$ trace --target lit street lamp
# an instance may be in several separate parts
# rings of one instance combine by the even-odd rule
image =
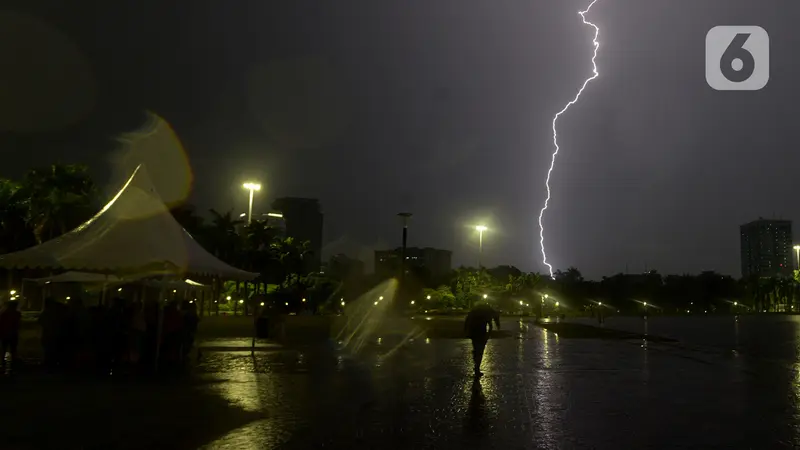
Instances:
[[[252,220],[252,214],[254,194],[255,191],[259,191],[261,189],[261,185],[257,183],[248,182],[243,184],[243,188],[249,190],[249,204],[247,224],[249,225]]]
[[[479,233],[479,248],[478,267],[479,271],[481,267],[482,251],[482,240],[483,232],[487,230],[488,229],[486,226],[482,225],[477,225],[476,229]]]
[[[792,248],[794,249],[796,254],[796,258],[797,266],[798,270],[800,270],[800,245],[796,245]]]

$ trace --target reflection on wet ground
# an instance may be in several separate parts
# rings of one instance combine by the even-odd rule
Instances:
[[[217,449],[318,448],[442,449],[453,448],[610,448],[794,448],[799,444],[798,371],[794,364],[780,365],[732,352],[696,351],[697,346],[620,340],[568,339],[535,327],[520,326],[512,338],[491,340],[483,363],[486,376],[477,383],[470,376],[469,341],[449,339],[414,339],[386,357],[381,356],[395,344],[388,338],[370,343],[354,358],[330,344],[287,349],[273,346],[254,353],[223,348],[205,353],[191,374],[177,380],[77,382],[44,378],[3,380],[0,390],[0,413],[4,419],[0,448],[200,448]]]

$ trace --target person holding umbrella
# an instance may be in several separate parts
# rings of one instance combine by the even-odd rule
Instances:
[[[484,352],[489,339],[489,335],[492,330],[492,322],[494,322],[498,330],[500,330],[499,313],[493,309],[490,305],[483,303],[473,308],[466,317],[464,328],[466,336],[471,339],[473,351],[474,373],[476,378],[483,376],[483,374],[480,370]]]

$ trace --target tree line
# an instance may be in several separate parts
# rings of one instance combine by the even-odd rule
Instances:
[[[586,312],[601,306],[624,313],[704,313],[760,311],[789,312],[800,309],[800,277],[796,272],[794,278],[759,278],[737,279],[711,271],[694,275],[662,275],[655,271],[638,274],[618,274],[598,280],[586,280],[576,267],[556,272],[553,278],[535,273],[526,273],[512,266],[501,266],[494,268],[459,268],[446,275],[434,277],[424,268],[409,268],[401,296],[411,309],[442,310],[463,310],[482,300],[493,302],[502,310],[538,313],[549,310]],[[309,269],[309,244],[291,239],[262,219],[246,224],[232,213],[209,210],[206,219],[192,205],[184,204],[171,209],[171,213],[199,244],[222,260],[234,266],[260,274],[251,292],[269,293],[279,302],[292,308],[335,309],[343,298],[354,299],[381,282],[375,275],[342,272],[312,273]],[[0,254],[16,251],[41,243],[72,230],[93,216],[105,202],[86,167],[82,165],[54,164],[29,171],[17,180],[0,178]],[[242,298],[242,286],[234,284],[227,286],[229,295]]]
[[[553,277],[532,273],[525,273],[512,266],[501,266],[490,269],[460,268],[454,271],[449,281],[435,286],[427,285],[417,293],[425,308],[463,309],[484,299],[504,310],[535,314],[572,313],[595,313],[601,310],[609,314],[701,314],[767,312],[800,312],[800,276],[796,270],[794,277],[754,277],[738,279],[711,271],[706,271],[696,275],[663,275],[654,270],[638,274],[618,274],[598,280],[586,280],[577,268],[571,267],[564,271],[556,271]]]

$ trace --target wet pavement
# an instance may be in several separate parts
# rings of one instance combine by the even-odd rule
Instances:
[[[420,339],[398,346],[388,338],[376,340],[356,356],[324,344],[290,349],[268,344],[251,355],[247,339],[210,342],[190,375],[158,380],[126,380],[113,377],[91,382],[39,376],[7,379],[0,383],[1,449],[53,448],[288,449],[314,448],[437,449],[501,448],[506,449],[795,448],[800,444],[800,388],[794,359],[761,359],[722,349],[632,340],[568,339],[530,325],[505,323],[514,337],[492,340],[487,347],[483,379],[476,385],[470,375],[470,342],[453,339]]]

